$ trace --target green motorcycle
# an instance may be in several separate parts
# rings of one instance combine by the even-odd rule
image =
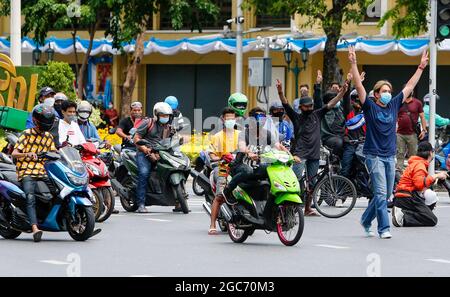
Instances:
[[[228,233],[232,241],[238,243],[244,242],[256,229],[260,229],[271,232],[277,232],[279,238],[282,243],[287,246],[293,246],[299,241],[302,235],[304,227],[304,221],[303,212],[301,206],[302,203],[299,183],[296,176],[291,167],[294,161],[292,156],[288,153],[281,151],[271,150],[260,155],[260,162],[266,166],[268,179],[247,182],[240,184],[232,193],[237,202],[234,204],[224,203],[221,207],[221,211],[227,221],[228,227]]]

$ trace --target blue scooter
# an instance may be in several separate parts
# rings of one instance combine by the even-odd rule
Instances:
[[[57,232],[67,231],[72,238],[77,241],[84,241],[99,233],[100,229],[94,231],[95,219],[91,201],[92,193],[88,185],[88,174],[77,150],[71,147],[64,147],[57,153],[51,152],[38,154],[38,158],[45,159],[45,166],[50,182],[49,184],[39,181],[36,188],[36,209],[39,228],[44,231]],[[22,232],[31,233],[31,226],[26,211],[26,194],[19,188],[20,184],[17,180],[17,176],[11,173],[9,169],[15,170],[15,167],[9,168],[7,164],[2,164],[0,174],[0,236],[6,239],[16,239]]]

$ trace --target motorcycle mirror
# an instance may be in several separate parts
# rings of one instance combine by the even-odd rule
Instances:
[[[112,128],[110,129],[109,129],[108,133],[111,134],[115,134],[117,130],[117,128]]]

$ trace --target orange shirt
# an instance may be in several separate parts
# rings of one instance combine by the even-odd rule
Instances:
[[[428,168],[429,162],[426,160],[418,156],[412,156],[408,161],[408,166],[404,171],[402,176],[397,186],[395,197],[399,198],[404,197],[409,197],[411,196],[403,192],[423,191],[426,188],[430,187],[434,183],[435,179],[430,175],[428,175]]]

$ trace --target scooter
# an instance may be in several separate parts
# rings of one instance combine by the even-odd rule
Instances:
[[[448,128],[446,127],[436,128],[436,146],[435,161],[435,165],[436,169],[443,170],[447,170],[447,168],[446,163],[449,158],[450,154],[450,141],[448,135]]]
[[[77,150],[70,147],[64,147],[57,153],[50,152],[39,154],[38,158],[45,159],[45,168],[51,183],[51,188],[43,182],[38,182],[36,190],[36,208],[39,228],[44,231],[57,232],[67,231],[72,238],[77,241],[84,241],[99,233],[100,229],[94,231],[95,225],[95,218],[90,199],[92,193],[88,186],[88,174]],[[26,197],[24,192],[19,188],[17,178],[10,180],[1,171],[0,190],[0,236],[6,239],[16,239],[22,232],[31,233],[31,226],[26,211]]]
[[[253,181],[240,184],[232,193],[237,202],[236,204],[222,203],[221,209],[227,222],[228,233],[231,240],[236,243],[243,243],[257,229],[277,232],[280,241],[287,246],[293,246],[299,241],[303,233],[304,225],[304,219],[303,212],[301,208],[302,201],[300,197],[301,193],[300,186],[296,176],[291,167],[294,161],[293,157],[288,153],[271,149],[263,152],[260,156],[260,162],[266,166],[268,178],[263,180]]]
[[[198,175],[201,173],[208,178],[210,177],[211,173],[216,165],[217,167],[217,162],[211,162],[211,160],[208,153],[204,151],[201,151],[199,156],[196,161],[195,168],[191,170],[191,175],[193,178],[192,184],[193,192],[198,196],[203,196],[205,193],[205,191],[198,181]]]
[[[184,214],[189,213],[189,208],[187,202],[188,194],[186,193],[185,184],[190,172],[190,162],[189,158],[180,152],[174,151],[177,146],[181,145],[181,141],[177,138],[171,137],[160,141],[159,144],[152,148],[154,152],[160,154],[160,159],[152,169],[148,183],[148,188],[145,205],[148,206],[154,205],[169,206],[174,206],[179,203]],[[120,167],[116,169],[115,178],[111,181],[114,189],[119,195],[121,203],[124,209],[129,212],[133,212],[137,210],[138,206],[135,202],[136,194],[136,188],[138,176],[138,172],[136,160],[136,150],[123,149],[121,155],[123,163]],[[141,140],[136,144],[150,147],[150,143],[146,140]]]
[[[2,153],[9,155],[11,155],[14,149],[14,147],[20,135],[18,132],[6,132],[5,139],[6,137],[7,145],[3,148]]]
[[[108,170],[105,164],[98,156],[100,153],[95,144],[91,142],[87,142],[75,148],[80,151],[81,157],[86,167],[89,177],[89,186],[95,197],[96,206],[94,206],[96,222],[104,222],[110,217],[114,209],[115,201],[115,196],[111,184]],[[101,148],[100,144],[99,148]]]

